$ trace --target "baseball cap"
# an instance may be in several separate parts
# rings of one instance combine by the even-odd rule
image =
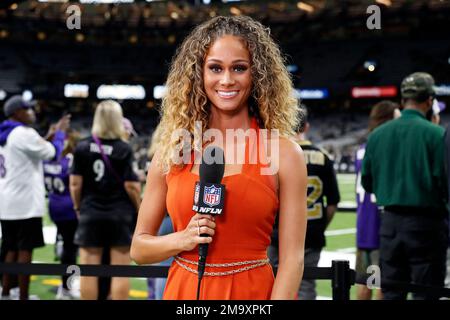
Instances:
[[[435,96],[435,89],[434,87],[435,83],[433,78],[430,74],[423,72],[416,72],[411,74],[404,78],[401,84],[401,94],[402,98],[421,99],[425,99],[431,96]]]
[[[24,100],[22,96],[20,95],[15,95],[11,97],[4,103],[4,113],[6,117],[9,117],[14,114],[15,111],[22,109],[27,109],[32,108],[35,106],[36,102],[34,101],[30,101]]]
[[[122,122],[125,130],[128,134],[134,136],[138,136],[137,132],[135,131],[132,123],[129,119],[124,117]]]

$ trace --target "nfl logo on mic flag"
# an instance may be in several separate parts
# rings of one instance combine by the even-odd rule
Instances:
[[[212,207],[218,205],[220,201],[221,191],[221,189],[220,188],[216,188],[213,184],[211,187],[205,187],[204,196],[204,200],[203,198],[204,203]]]
[[[224,205],[224,200],[225,186],[221,184],[206,183],[202,182],[197,182],[195,187],[194,200],[194,204],[192,210],[198,213],[213,214],[222,214]]]

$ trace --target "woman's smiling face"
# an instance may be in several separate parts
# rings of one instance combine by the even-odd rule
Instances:
[[[241,110],[248,107],[248,100],[252,87],[251,64],[249,52],[241,38],[230,35],[225,35],[214,42],[207,53],[203,69],[204,85],[205,91],[209,100],[213,107],[228,113],[235,113]]]

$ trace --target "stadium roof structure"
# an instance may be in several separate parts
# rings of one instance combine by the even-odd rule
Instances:
[[[295,66],[292,75],[297,88],[329,88],[332,96],[338,91],[348,96],[352,86],[377,86],[398,84],[404,75],[416,69],[431,72],[439,83],[450,83],[450,46],[447,31],[450,20],[450,0],[428,0],[349,0],[345,1],[323,0],[293,1],[289,0],[249,1],[206,1],[200,0],[178,1],[142,1],[136,0],[131,3],[93,4],[85,1],[37,0],[0,0],[0,88],[9,92],[16,92],[26,87],[50,96],[62,95],[65,83],[89,84],[93,88],[105,84],[144,84],[148,90],[164,83],[169,63],[176,47],[195,25],[215,15],[250,15],[270,27],[273,36],[287,55],[287,62]],[[367,7],[374,4],[380,7],[383,25],[380,30],[368,30],[366,23],[368,16]],[[81,29],[69,30],[66,24],[67,8],[72,5],[78,5],[81,11]],[[365,67],[366,61],[376,70],[369,71]]]
[[[450,0],[347,0],[343,1],[319,0],[294,1],[290,0],[250,0],[246,1],[226,0],[153,1],[148,0],[3,0],[0,3],[0,39],[8,37],[25,38],[22,32],[45,33],[40,36],[41,41],[63,41],[57,34],[64,34],[73,41],[90,41],[101,44],[103,38],[109,34],[122,34],[131,42],[144,40],[150,38],[144,32],[151,30],[170,30],[174,33],[188,30],[199,23],[217,15],[249,15],[270,26],[291,25],[296,26],[295,33],[307,38],[315,37],[319,39],[346,39],[377,36],[389,34],[409,35],[415,25],[428,23],[434,27],[434,32],[444,35],[449,22]],[[75,4],[80,9],[81,15],[83,37],[75,38],[66,32],[67,8]],[[379,32],[361,32],[365,27],[368,15],[367,8],[372,5],[376,5],[381,9],[383,26]],[[164,40],[171,42],[175,38],[166,36]],[[287,38],[292,37],[292,32],[287,33],[283,31]],[[149,44],[158,43],[150,39]],[[139,37],[143,32],[145,36]]]

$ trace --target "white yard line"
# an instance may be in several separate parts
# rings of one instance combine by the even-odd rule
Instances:
[[[334,252],[326,251],[322,251],[321,254],[319,262],[318,267],[331,267],[332,265],[332,261],[335,260],[348,260],[349,262],[350,268],[354,269],[355,267],[355,254],[353,253]]]
[[[43,227],[44,240],[45,244],[55,244],[56,238],[57,228],[54,226],[47,226]]]
[[[355,234],[356,232],[356,228],[346,228],[348,229],[343,229],[329,230],[325,231],[325,236],[335,236],[351,234]]]

